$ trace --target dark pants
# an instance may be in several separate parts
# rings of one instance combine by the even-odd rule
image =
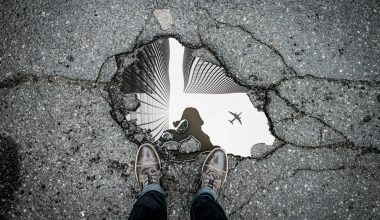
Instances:
[[[164,194],[156,191],[149,191],[137,200],[132,209],[129,219],[132,220],[167,220],[167,208],[165,199]],[[192,220],[220,220],[227,219],[223,209],[215,200],[210,194],[204,193],[197,196],[193,199],[191,207],[190,214]]]

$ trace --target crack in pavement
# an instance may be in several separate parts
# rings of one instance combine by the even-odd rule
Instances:
[[[13,87],[21,83],[30,82],[28,81],[34,82],[41,79],[45,79],[49,81],[58,81],[63,80],[70,84],[77,84],[83,86],[87,88],[97,88],[99,87],[106,91],[110,83],[95,82],[90,80],[72,79],[68,77],[62,76],[42,76],[26,75],[28,76],[22,75],[20,79],[16,84],[12,84],[12,88]],[[296,112],[301,114],[300,117],[304,115],[312,118],[323,124],[325,126],[331,129],[341,135],[347,142],[349,147],[355,145],[350,141],[348,139],[343,133],[336,129],[332,127],[321,119],[317,117],[311,116],[299,109],[295,106],[288,100],[282,96],[276,87],[275,87],[271,89],[265,89],[266,92],[270,91],[274,91],[284,102]],[[287,144],[291,144],[298,147],[311,148],[307,146],[303,146],[285,140],[277,136],[273,129],[274,124],[271,119],[265,108],[263,113],[266,113],[272,134],[281,141]],[[259,160],[269,156],[274,152],[283,146],[284,144],[263,156]],[[309,76],[300,76],[292,78],[311,79],[309,78],[315,79],[315,77]],[[110,100],[102,95],[102,98],[107,101],[110,107],[113,108]],[[264,107],[268,106],[268,100],[265,100]],[[334,82],[342,83],[340,81],[334,79]],[[204,44],[201,36],[199,36],[202,43]],[[190,162],[198,159],[197,158],[194,159],[189,161]],[[325,80],[327,79],[321,78],[318,80]],[[370,83],[372,86],[373,84],[377,85],[377,83]],[[331,147],[337,144],[330,144]],[[52,116],[49,112],[49,115],[52,119]],[[177,162],[175,161],[169,161],[170,162]],[[295,118],[289,118],[290,120]],[[245,157],[248,158],[253,158],[249,157]]]
[[[219,21],[220,17],[216,14],[211,14],[212,10],[196,5],[196,13],[204,15],[204,18],[209,17],[210,24],[215,25],[221,24],[226,26],[226,30],[236,30],[237,36],[244,35],[244,39],[251,41],[269,48],[264,50],[270,52],[274,57],[278,56],[279,64],[281,67],[281,71],[287,71],[295,74],[292,76],[286,76],[270,86],[263,88],[264,100],[264,104],[259,104],[265,107],[264,112],[267,117],[271,132],[277,139],[283,142],[273,149],[262,154],[258,158],[246,157],[242,157],[235,155],[228,155],[231,160],[230,166],[228,171],[235,175],[235,181],[241,179],[240,172],[246,168],[248,164],[255,164],[251,166],[254,167],[260,165],[268,164],[278,158],[282,158],[287,162],[291,157],[284,151],[288,148],[285,145],[289,144],[304,149],[305,155],[317,155],[314,160],[319,159],[318,151],[314,153],[311,149],[319,149],[324,148],[333,150],[325,152],[336,153],[344,152],[341,155],[350,155],[346,158],[340,159],[345,166],[341,166],[337,163],[328,161],[327,166],[323,163],[306,163],[304,168],[299,165],[294,165],[299,168],[292,169],[288,163],[280,164],[284,166],[286,172],[281,173],[276,172],[277,166],[272,170],[268,169],[260,172],[258,178],[263,178],[263,181],[259,181],[255,183],[249,181],[245,183],[247,188],[249,188],[253,191],[248,191],[248,197],[237,198],[232,202],[236,202],[237,207],[233,207],[228,215],[230,217],[239,215],[239,211],[254,211],[258,207],[255,202],[251,207],[250,202],[256,200],[262,199],[263,190],[269,189],[271,193],[275,190],[272,188],[279,184],[279,187],[295,179],[290,180],[288,179],[296,177],[295,180],[299,181],[304,176],[308,177],[314,175],[307,172],[331,172],[331,176],[335,175],[345,174],[350,172],[340,170],[355,169],[366,169],[370,170],[377,162],[375,161],[380,152],[379,148],[372,148],[369,146],[361,149],[354,145],[343,132],[344,132],[343,126],[331,125],[324,121],[330,121],[324,116],[312,116],[308,114],[314,114],[314,111],[308,111],[309,108],[298,105],[291,103],[292,99],[288,97],[286,92],[281,92],[278,85],[293,79],[300,79],[301,84],[309,81],[306,80],[325,80],[326,84],[329,82],[351,87],[354,83],[360,83],[371,86],[380,86],[380,82],[372,82],[361,80],[353,80],[317,77],[310,74],[302,75],[301,77],[302,72],[297,73],[291,65],[291,61],[287,56],[288,54],[282,50],[283,54],[276,47],[276,42],[273,43],[275,46],[265,42],[266,38],[261,39],[254,35],[262,36],[244,24],[236,25],[227,24],[231,21],[223,22]],[[115,76],[120,73],[116,73],[110,83],[102,83],[102,72],[108,59],[111,59],[119,54],[128,54],[135,53],[139,48],[160,38],[169,37],[176,37],[184,46],[185,44],[181,39],[178,29],[174,29],[174,34],[169,35],[159,34],[153,35],[152,40],[148,42],[148,33],[150,25],[154,18],[151,12],[145,20],[142,29],[140,25],[144,22],[139,18],[139,23],[134,32],[130,44],[126,45],[130,48],[126,52],[110,55],[111,52],[105,51],[108,56],[106,60],[102,63],[94,81],[94,76],[90,80],[72,79],[68,77],[58,75],[45,77],[38,77],[31,74],[21,76],[11,83],[7,82],[4,84],[0,81],[0,89],[7,93],[6,89],[21,85],[26,82],[30,82],[34,83],[40,80],[47,80],[39,82],[45,83],[40,85],[44,85],[50,80],[56,82],[55,86],[59,86],[65,83],[73,85],[78,85],[78,92],[80,87],[90,89],[95,93],[93,97],[98,96],[105,100],[97,103],[89,102],[89,105],[95,106],[101,103],[105,110],[102,117],[107,117],[103,120],[116,120],[107,111],[115,109],[112,102],[108,88],[114,83]],[[294,117],[286,117],[279,120],[295,120],[296,118],[307,117],[313,118],[312,123],[321,123],[321,127],[316,127],[317,132],[320,142],[315,141],[317,147],[304,146],[295,144],[278,137],[274,131],[275,123],[271,118],[268,112],[268,108],[270,98],[267,93],[272,90],[278,97],[286,103],[281,106],[287,106],[297,112]],[[200,29],[203,26],[197,25],[197,33],[199,38],[198,42],[196,35],[191,41],[192,45],[186,44],[191,48],[205,48],[211,53],[226,70],[226,74],[238,84],[250,88],[250,86],[244,85],[246,83],[237,80],[238,78],[229,70],[224,66],[228,63],[222,61],[229,61],[227,56],[225,60],[222,55],[218,57],[216,54],[219,50],[218,48],[211,49],[206,43],[211,43]],[[48,88],[46,91],[41,88],[36,88],[36,95],[41,97],[43,106],[49,115],[49,117],[42,120],[49,120],[56,116],[54,110],[51,106],[48,101],[51,97]],[[330,129],[340,136],[345,139],[338,138],[333,140],[343,141],[341,143],[336,143],[329,145],[321,145],[322,135],[323,129]],[[195,158],[191,160],[181,161],[175,161],[170,159],[164,159],[164,163],[171,166],[176,166],[179,164],[185,164],[193,168],[208,152],[203,152]],[[179,190],[179,195],[175,194],[176,201],[180,210],[186,208],[187,201],[191,199],[188,191]],[[127,168],[132,170],[133,165],[126,163],[120,163],[118,157],[113,161],[118,162],[122,169],[120,176],[124,182],[128,182],[128,187],[132,180],[125,175],[121,173]],[[173,177],[174,181],[180,181],[187,178],[191,181],[196,181],[197,177],[193,174],[187,177],[180,175]],[[128,140],[123,127],[118,123],[112,123],[123,133],[119,139]],[[132,186],[130,189],[127,189],[127,196],[137,197],[138,193]],[[322,149],[321,158],[328,157]],[[353,155],[349,149],[356,149]],[[246,172],[256,172],[249,168]],[[231,195],[230,191],[225,191],[226,195]],[[317,169],[321,167],[330,167],[327,169]],[[376,177],[372,177],[371,181],[376,181]],[[49,198],[45,199],[43,196],[45,202],[49,202]],[[113,48],[119,46],[112,43]],[[108,108],[104,101],[108,102],[109,108]],[[231,181],[232,187],[236,182]],[[18,90],[19,87],[9,90]],[[298,126],[296,132],[301,130]],[[127,147],[135,147],[137,146],[131,145]],[[335,130],[332,126],[338,127]],[[294,63],[294,68],[298,69]],[[88,123],[83,124],[88,127]],[[169,186],[173,186],[172,181]],[[262,182],[268,182],[269,184],[265,184]],[[370,165],[365,164],[369,161]],[[343,149],[335,149],[341,147]],[[31,60],[30,65],[33,65]],[[178,166],[175,171],[179,169]],[[330,76],[334,77],[334,74]],[[296,156],[294,159],[298,159]],[[373,159],[375,162],[371,162]],[[8,31],[6,34],[9,35]],[[280,64],[282,61],[283,65]],[[72,109],[67,110],[72,111]]]
[[[307,146],[298,144],[291,141],[286,140],[281,137],[277,135],[274,129],[275,125],[274,126],[275,122],[272,119],[268,109],[270,101],[268,97],[269,97],[269,93],[270,91],[275,92],[275,94],[279,96],[279,98],[283,98],[279,95],[279,92],[274,88],[270,88],[272,89],[264,89],[266,93],[265,92],[265,97],[263,107],[263,111],[266,116],[268,120],[269,129],[271,133],[275,138],[279,140],[285,144],[289,144],[293,145],[297,147],[308,149],[319,148],[321,148],[329,146],[334,146],[338,143],[334,143],[330,145],[321,145],[317,147],[315,146]],[[296,108],[295,108],[284,100],[286,105],[291,108],[297,113],[299,114],[294,117],[290,118],[285,118],[281,120],[293,120],[297,118],[303,118],[301,117],[306,116],[311,117],[304,112]],[[342,145],[347,144],[348,146],[349,142],[343,142]],[[312,117],[310,118],[312,118],[318,121],[318,120]]]
[[[98,71],[97,76],[94,81],[97,82],[99,82],[100,76],[101,78],[101,73],[104,66],[107,62],[108,60],[116,56],[114,55],[110,55],[112,56],[107,57],[100,67]]]
[[[201,43],[200,49],[201,48],[203,48],[210,52],[213,56],[221,65],[225,70],[225,74],[230,78],[237,84],[243,87],[245,87],[249,89],[253,89],[248,85],[241,81],[237,80],[237,77],[233,74],[231,73],[234,72],[230,70],[225,64],[225,63],[215,51],[205,43],[201,35],[199,29],[197,32],[199,40]]]
[[[380,83],[376,82],[370,82],[362,80],[350,80],[329,78],[317,77],[309,74],[302,76],[294,70],[291,66],[287,64],[282,54],[272,45],[266,43],[259,39],[251,32],[245,28],[239,25],[232,25],[228,23],[220,21],[213,17],[209,11],[209,10],[200,6],[196,7],[200,9],[206,12],[206,13],[214,22],[228,26],[238,28],[243,31],[249,34],[252,38],[254,40],[261,44],[266,46],[272,50],[276,54],[280,57],[284,65],[296,75],[292,77],[286,77],[282,79],[278,82],[272,86],[268,88],[262,88],[266,91],[272,90],[283,100],[284,100],[286,104],[297,112],[302,114],[298,117],[307,116],[314,119],[328,128],[329,128],[345,139],[345,141],[351,145],[354,145],[354,143],[348,139],[348,138],[344,133],[328,124],[323,119],[308,114],[295,106],[288,100],[283,97],[280,93],[277,88],[282,82],[287,81],[293,79],[316,79],[325,80],[337,83],[346,84],[354,82],[367,84],[372,86],[375,85],[380,85]],[[215,51],[214,51],[204,43],[202,36],[198,29],[198,35],[203,47],[209,50],[220,63],[223,64],[225,63],[217,56]],[[281,140],[285,142],[290,143],[277,136],[273,128],[274,124],[270,119],[270,115],[264,110],[267,116],[270,127],[271,133],[276,137]],[[238,81],[237,81],[235,76],[223,65],[226,70],[228,76],[232,78],[236,83],[245,87],[250,87]],[[268,103],[265,103],[264,106],[265,108]],[[321,141],[322,137],[318,140]],[[298,145],[293,143],[291,144]]]
[[[250,35],[252,39],[268,48],[278,56],[279,56],[282,62],[291,73],[292,74],[299,75],[291,66],[287,64],[284,58],[284,57],[274,46],[267,43],[256,37],[255,34],[244,27],[240,25],[233,25],[226,22],[224,22],[220,21],[212,16],[209,10],[203,7],[199,6],[196,7],[198,8],[206,12],[206,13],[209,17],[210,18],[218,24],[226,25],[227,26],[237,28],[246,33]]]
[[[246,33],[250,35],[252,39],[261,44],[267,47],[271,50],[277,55],[279,56],[282,62],[287,68],[289,71],[290,69],[290,74],[294,74],[296,76],[290,77],[286,77],[279,81],[277,84],[281,83],[281,81],[291,79],[293,78],[312,77],[316,79],[325,79],[331,82],[335,82],[337,81],[341,83],[359,82],[371,85],[375,84],[379,86],[380,86],[380,82],[378,81],[355,80],[351,80],[334,78],[320,77],[314,76],[310,74],[306,74],[302,75],[296,71],[295,71],[293,67],[291,66],[286,62],[284,57],[279,50],[272,45],[265,42],[257,37],[253,32],[249,30],[245,27],[241,25],[235,25],[225,22],[219,20],[211,15],[211,13],[208,9],[198,5],[196,7],[204,11],[215,23],[225,25],[225,26],[237,28]]]
[[[39,76],[31,74],[26,74],[28,75],[21,75],[17,78],[16,79],[17,83],[10,82],[12,83],[6,85],[5,81],[3,86],[0,86],[0,89],[8,88],[12,88],[25,83],[32,82],[30,83],[35,83],[41,80],[44,80],[48,82],[62,82],[66,83],[70,85],[79,85],[89,89],[92,88],[96,88],[100,89],[105,90],[105,88],[109,86],[109,83],[97,82],[90,80],[74,78],[66,77],[68,76],[54,75],[48,75],[50,76],[43,75]]]
[[[242,203],[238,208],[230,212],[228,215],[229,218],[235,214],[240,211],[254,199],[256,194],[260,191],[265,191],[263,190],[269,189],[275,184],[279,182],[288,180],[291,178],[295,177],[298,173],[305,172],[328,172],[333,171],[331,172],[337,171],[351,169],[367,169],[367,168],[360,166],[338,166],[338,167],[322,169],[302,168],[295,169],[291,171],[291,174],[284,177],[276,178],[271,181],[267,184],[263,186],[258,187],[257,190],[249,195],[247,200]]]
[[[45,100],[44,97],[41,92],[39,88],[37,88],[39,87],[35,88],[37,94],[40,96],[42,104],[44,108],[49,116],[51,120],[55,120],[54,119],[50,111],[50,110],[47,106],[44,100]]]
[[[143,45],[140,45],[141,38],[148,24],[148,21],[152,18],[153,10],[152,9],[145,20],[144,18],[144,24],[142,28],[140,30],[134,40],[134,43],[130,43],[133,45],[132,49],[128,50],[124,52],[115,54],[108,56],[102,64],[98,71],[96,79],[93,81],[98,82],[101,76],[101,73],[104,66],[108,60],[120,54],[128,54],[132,53],[137,50],[137,48]]]
[[[286,145],[290,144],[292,143],[284,143],[286,142],[282,143],[278,146],[270,151],[266,152],[262,155],[260,157],[254,158],[251,156],[243,157],[238,155],[228,154],[229,155],[233,156],[235,159],[236,160],[234,165],[232,166],[234,167],[230,167],[228,171],[229,172],[233,170],[243,161],[247,160],[251,160],[257,162],[258,162],[269,159],[270,158],[277,153],[277,151],[281,149]],[[297,145],[296,147],[298,147]],[[301,146],[300,148],[302,148]]]
[[[307,75],[303,75],[295,76],[291,78],[290,78],[286,80],[299,79],[306,79],[304,80],[310,79],[324,81],[330,82],[338,84],[341,84],[346,86],[350,86],[349,84],[355,83],[359,83],[367,85],[373,87],[380,86],[380,82],[376,81],[355,80],[341,79],[334,78],[320,77],[309,74],[305,74]],[[280,84],[283,82],[279,81],[281,82],[279,82],[275,84]]]
[[[272,45],[266,43],[256,37],[252,32],[248,30],[244,27],[239,25],[232,25],[225,22],[222,22],[213,17],[209,11],[209,10],[200,6],[195,6],[201,10],[196,11],[198,12],[203,11],[215,22],[231,27],[239,28],[240,30],[245,32],[249,34],[254,40],[265,46],[269,48],[276,54],[280,57],[284,65],[295,73],[297,75],[289,78],[284,78],[272,86],[268,88],[262,89],[266,92],[269,91],[273,91],[285,102],[287,106],[291,107],[294,111],[301,114],[299,117],[306,116],[314,119],[343,137],[349,145],[354,145],[342,132],[328,124],[321,118],[312,116],[308,114],[294,105],[288,100],[281,95],[277,88],[282,83],[289,80],[294,79],[314,79],[325,80],[329,81],[343,84],[347,84],[353,82],[359,82],[367,84],[372,86],[375,85],[380,85],[380,83],[374,82],[369,82],[361,80],[359,81],[353,81],[347,80],[316,77],[312,75],[307,75],[301,76],[293,70],[291,66],[286,63],[282,54]],[[144,44],[141,44],[143,34],[147,27],[148,22],[152,19],[152,13],[149,13],[149,15],[145,20],[145,25],[141,29],[137,35],[134,42],[134,48],[124,53],[132,53],[140,47],[144,46]],[[198,29],[197,34],[202,45],[198,48],[204,48],[211,52],[218,61],[223,65],[224,63],[221,58],[217,56],[215,51],[214,51],[205,43],[199,30],[199,24],[197,25]],[[277,138],[285,143],[286,143],[301,147],[308,147],[306,146],[302,146],[285,140],[277,136],[273,129],[274,123],[265,109],[264,108],[264,112],[268,118],[268,122],[270,126],[271,133]],[[94,82],[108,87],[112,82],[108,83],[98,83],[100,77],[101,71],[106,61],[102,65]],[[227,74],[237,83],[243,86],[250,87],[246,85],[242,85],[242,82],[238,82],[234,76],[225,66],[223,67],[227,70]],[[76,79],[74,80],[67,78],[72,81],[81,83],[89,81],[89,83],[93,82],[89,80],[80,80]],[[113,110],[112,103],[106,97],[102,96],[107,102]],[[278,149],[277,148],[258,159],[266,157]],[[157,36],[157,38],[168,37],[163,35],[161,36]],[[111,55],[107,59],[114,57],[116,55]],[[268,101],[264,104],[265,108],[268,104]],[[294,117],[288,119],[290,120],[294,119]],[[48,78],[55,77],[53,76],[49,76]],[[180,38],[180,35],[175,36]]]
[[[263,45],[267,47],[281,58],[282,62],[286,67],[288,69],[296,75],[296,76],[284,78],[272,86],[263,90],[266,91],[270,90],[275,91],[278,96],[283,100],[284,100],[286,104],[297,112],[302,114],[298,117],[307,116],[312,118],[326,127],[331,129],[338,134],[344,138],[347,143],[353,144],[342,132],[328,124],[321,118],[312,116],[303,111],[295,106],[286,99],[281,95],[277,88],[282,82],[292,79],[309,79],[309,78],[325,80],[342,83],[354,82],[354,81],[317,77],[310,75],[300,76],[291,66],[287,64],[282,54],[272,45],[266,43],[260,39],[259,39],[250,31],[244,27],[239,25],[232,25],[225,22],[221,22],[212,16],[208,9],[199,6],[195,6],[199,9],[197,12],[204,11],[214,22],[228,26],[238,28],[242,31],[249,34],[252,39]],[[199,29],[200,25],[198,24],[198,30],[197,32],[200,43],[201,41],[201,46],[198,48],[204,48],[208,50],[223,66],[226,70],[226,74],[231,78],[238,84],[245,87],[249,87],[248,85],[244,85],[244,82],[237,81],[236,77],[232,74],[224,64],[223,60],[205,43]],[[145,18],[145,24],[136,37],[134,47],[131,51],[125,53],[133,53],[136,49],[145,45],[149,43],[141,44],[143,34],[146,28],[148,21],[150,21],[152,17],[152,13],[151,12],[146,20]],[[276,135],[273,128],[275,124],[270,120],[270,116],[266,113],[270,127],[271,133],[280,140],[286,143],[289,143],[298,146],[297,144],[286,141]],[[168,37],[167,35],[160,35],[155,37],[155,39],[161,38]],[[369,84],[373,85],[373,83],[364,81],[355,81]],[[178,35],[175,35],[176,38],[182,38]],[[97,78],[98,81],[100,75],[100,71]],[[318,139],[321,141],[321,138]],[[321,130],[320,133],[321,136]]]
[[[302,115],[307,116],[314,119],[322,124],[327,127],[331,129],[335,132],[342,136],[346,141],[348,143],[351,145],[355,146],[355,144],[351,141],[350,141],[346,135],[345,135],[340,131],[335,128],[334,128],[323,120],[321,118],[313,116],[308,114],[304,111],[298,108],[292,103],[287,99],[283,97],[277,89],[275,90],[273,90],[279,98],[280,98],[286,103],[288,107],[290,107],[296,112],[301,114]]]

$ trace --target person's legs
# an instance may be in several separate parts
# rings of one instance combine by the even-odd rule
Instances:
[[[215,149],[210,152],[205,161],[202,168],[201,187],[196,194],[192,202],[190,214],[192,220],[199,220],[228,219],[223,209],[217,202],[218,192],[226,179],[228,167],[228,161],[227,156],[222,149]]]
[[[155,190],[151,190],[141,195],[134,205],[129,217],[130,220],[147,219],[167,220],[167,208],[164,193]],[[157,185],[161,188],[158,184]]]
[[[222,220],[227,219],[227,217],[223,209],[220,205],[216,200],[212,193],[208,192],[202,192],[201,193],[202,189],[200,189],[197,194],[194,198],[192,202],[190,214],[192,220]],[[213,190],[210,187],[209,190]]]
[[[139,147],[136,158],[135,163],[135,169],[136,177],[142,189],[141,195],[134,205],[129,217],[130,220],[146,219],[151,220],[149,219],[166,220],[167,218],[167,209],[164,192],[161,187],[159,183],[160,177],[160,169],[161,167],[159,158],[157,153],[153,146],[148,144],[144,144]]]

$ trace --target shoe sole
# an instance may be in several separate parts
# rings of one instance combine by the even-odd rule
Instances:
[[[205,163],[209,157],[210,157],[213,152],[218,150],[222,150],[226,156],[226,175],[223,181],[223,185],[225,183],[228,173],[228,157],[224,149],[222,148],[216,148],[212,149],[204,161],[202,167],[202,171],[201,169],[202,173],[205,165]]]
[[[161,171],[161,164],[160,159],[158,153],[154,147],[153,145],[149,144],[145,143],[147,144],[144,144],[140,145],[136,154],[135,161],[135,172],[136,180],[139,181],[137,173],[137,158],[139,154],[139,152],[143,146],[149,146],[154,152],[157,158],[158,158],[159,168]]]

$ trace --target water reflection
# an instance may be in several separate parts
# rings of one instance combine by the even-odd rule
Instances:
[[[169,47],[169,39],[162,39],[142,47],[134,56],[134,62],[121,69],[123,80],[122,93],[135,93],[140,101],[140,108],[126,116],[128,120],[135,120],[138,126],[151,132],[152,137],[167,146],[177,159],[191,159],[201,152],[210,150],[218,145],[225,148],[227,152],[246,156],[250,156],[250,149],[254,143],[264,142],[270,145],[274,138],[270,135],[265,115],[256,111],[246,94],[250,90],[235,83],[233,79],[227,76],[225,69],[206,50],[185,48],[178,42],[171,38]],[[232,119],[229,111],[236,113],[243,112],[244,121],[249,122],[240,124],[241,115]],[[253,123],[258,124],[256,128],[252,127]],[[263,140],[269,137],[269,141]],[[170,142],[170,146],[166,143]]]
[[[140,102],[140,107],[135,111],[130,113],[127,117],[128,120],[136,120],[138,125],[142,128],[149,130],[153,137],[153,138],[157,140],[165,130],[169,128],[168,123],[169,100],[170,96],[170,85],[168,69],[170,53],[168,39],[163,39],[148,45],[141,49],[136,55],[136,61],[123,71],[123,85],[121,89],[122,93],[135,93]]]
[[[202,130],[202,126],[204,123],[197,109],[192,107],[189,107],[184,110],[180,121],[176,121],[172,124],[178,129],[171,129],[166,131],[172,134],[172,140],[180,143],[190,137],[190,135],[200,142],[200,149],[197,149],[197,151],[207,151],[212,150],[215,146],[211,142],[210,137]],[[185,129],[181,129],[181,125],[186,124]],[[162,142],[168,141],[162,138],[161,139]]]
[[[207,134],[202,131],[202,126],[204,123],[197,109],[192,107],[187,107],[184,111],[182,115],[181,120],[187,120],[188,122],[188,128],[182,133],[174,132],[173,135],[173,140],[179,142],[183,140],[189,136],[190,135],[194,136],[201,144],[201,150],[204,151],[210,150],[213,148],[213,144],[211,143],[210,138]],[[176,127],[178,126],[180,121],[176,121],[172,123]]]

